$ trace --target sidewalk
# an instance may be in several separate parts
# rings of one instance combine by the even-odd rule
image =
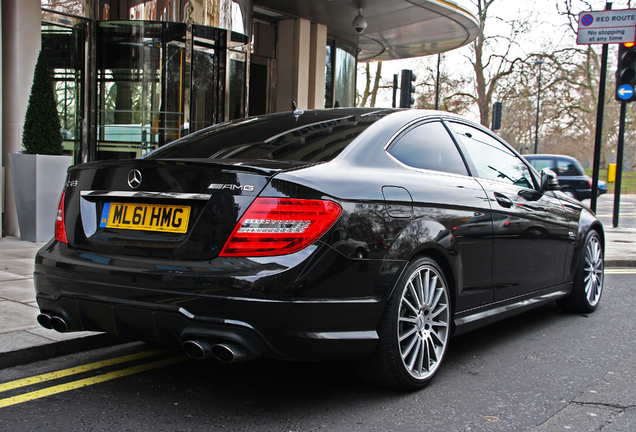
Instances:
[[[32,280],[33,264],[35,253],[44,243],[23,242],[14,237],[0,238],[0,369],[15,365],[22,364],[114,344],[120,341],[114,336],[90,332],[59,333],[55,331],[42,328],[36,320],[39,310],[36,303]],[[605,263],[606,267],[636,267],[636,229],[606,228],[606,244]]]
[[[33,279],[34,258],[36,253],[45,243],[36,243],[21,241],[15,237],[0,238],[0,369],[12,366],[110,345],[118,343],[117,337],[91,332],[79,332],[61,333],[43,328],[37,323],[36,318],[39,312],[35,298]]]

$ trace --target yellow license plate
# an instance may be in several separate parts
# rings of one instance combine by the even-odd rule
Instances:
[[[100,221],[100,227],[164,232],[185,233],[187,230],[190,212],[190,206],[145,204],[123,203],[106,203],[103,208],[102,215]]]

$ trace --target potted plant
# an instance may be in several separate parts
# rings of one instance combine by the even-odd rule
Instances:
[[[45,57],[40,50],[34,73],[34,77],[23,129],[23,152],[9,154],[9,159],[21,240],[37,242],[47,241],[54,236],[54,224],[60,196],[66,177],[66,172],[72,161],[72,156],[63,156],[61,126],[57,111],[53,83]]]

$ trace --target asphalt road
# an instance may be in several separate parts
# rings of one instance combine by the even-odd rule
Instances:
[[[350,363],[254,361],[225,365],[213,360],[198,361],[185,359],[177,349],[156,353],[158,347],[136,343],[0,370],[0,430],[31,431],[295,431],[495,431],[532,430],[557,414],[576,396],[636,353],[636,284],[636,270],[623,269],[628,274],[608,274],[601,305],[595,313],[588,315],[564,314],[553,304],[452,339],[449,355],[438,376],[428,387],[418,392],[406,393],[373,387],[362,382]],[[598,430],[591,421],[588,430]]]

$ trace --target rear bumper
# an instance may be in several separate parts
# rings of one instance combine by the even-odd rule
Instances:
[[[67,245],[52,241],[36,255],[34,279],[38,304],[43,312],[63,316],[72,330],[104,331],[128,339],[151,341],[171,345],[180,345],[186,340],[205,338],[215,343],[229,341],[240,344],[254,355],[293,359],[345,359],[368,355],[375,349],[378,337],[376,330],[387,296],[401,268],[401,263],[380,268],[380,261],[348,259],[328,246],[313,246],[300,253],[274,259],[235,259],[219,258],[206,262],[166,262],[162,260],[117,257],[70,249]]]

